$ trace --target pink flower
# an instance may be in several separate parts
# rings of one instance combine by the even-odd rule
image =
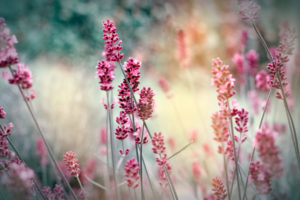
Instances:
[[[169,146],[172,152],[173,151],[175,150],[175,139],[173,137],[169,137],[167,140]]]
[[[122,140],[126,139],[128,136],[129,131],[130,133],[130,124],[129,119],[126,114],[125,111],[121,111],[119,117],[116,118],[116,122],[120,125],[116,128],[116,130],[115,134],[117,139]],[[129,123],[129,127],[128,125]]]
[[[200,179],[202,174],[202,170],[200,164],[196,161],[195,160],[192,164],[192,168],[193,176],[196,181],[196,182]]]
[[[133,158],[129,160],[128,159],[124,167],[125,173],[125,179],[127,182],[128,187],[132,187],[134,189],[138,187],[139,185],[139,170],[140,170],[138,162],[134,159],[136,158]]]
[[[261,71],[257,73],[256,78],[256,88],[263,92],[265,92],[269,91],[270,87],[269,83],[270,81],[270,77],[266,71],[265,70],[261,70]]]
[[[278,133],[285,133],[286,131],[286,125],[283,123],[279,123],[275,122],[273,125],[273,130]]]
[[[136,130],[135,133],[132,126],[131,128],[131,132],[133,132],[133,137],[134,135],[136,144],[141,144],[141,142],[144,144],[148,143],[148,134],[149,136],[147,129],[144,128],[144,132],[143,139],[141,139],[142,135],[142,131],[143,131],[141,126],[140,126],[137,122],[135,126]]]
[[[150,87],[149,88],[145,88],[145,86],[140,92],[140,98],[138,104],[138,115],[142,120],[146,120],[152,117],[153,109],[154,105],[154,101],[153,96],[154,98],[154,93]]]
[[[40,163],[41,166],[44,166],[48,164],[47,150],[45,145],[42,139],[43,138],[38,138],[36,141],[36,154],[41,158]]]
[[[0,119],[5,119],[6,115],[6,112],[5,112],[3,107],[1,105],[0,107]]]
[[[79,166],[78,161],[75,154],[71,151],[67,152],[66,152],[64,156],[64,161],[67,168],[69,172],[72,176],[79,176],[80,172],[80,170]]]
[[[229,136],[228,121],[226,117],[223,116],[221,112],[217,112],[212,115],[212,126],[215,135],[214,140],[220,143],[221,143],[218,148],[218,152],[221,153],[223,152],[223,143],[227,141]]]
[[[9,125],[4,125],[0,131],[0,157],[5,158],[6,158],[11,155],[11,152],[8,148],[8,144],[7,137],[11,135],[11,129],[13,128],[13,124],[11,123],[7,124]]]
[[[100,83],[101,84],[100,89],[106,91],[108,91],[114,88],[113,87],[111,84],[115,77],[114,73],[115,65],[111,62],[105,61],[107,60],[103,60],[98,62],[98,66],[95,68],[98,70],[97,73],[96,73],[100,80],[99,84]]]
[[[33,184],[32,179],[36,177],[32,169],[26,167],[24,163],[10,162],[8,166],[8,170],[4,173],[1,176],[1,183],[4,183],[9,189],[14,197],[16,197],[12,199],[26,199],[31,197],[31,191]]]
[[[248,61],[248,65],[249,69],[248,68],[249,75],[254,76],[256,74],[258,66],[259,55],[257,54],[255,50],[251,50],[247,53],[246,57]]]
[[[178,30],[177,33],[177,48],[176,57],[180,63],[180,66],[183,68],[187,67],[189,63],[190,60],[189,55],[188,48],[187,50],[186,37],[185,32],[182,30]]]
[[[250,91],[249,90],[248,95],[249,101],[254,114],[258,114],[258,113],[260,110],[260,103],[259,98],[256,91],[254,90]]]
[[[65,200],[64,191],[63,193],[63,188],[59,185],[56,184],[54,190],[53,188],[53,192],[52,192],[50,187],[49,186],[45,186],[42,188],[42,192],[44,196],[48,200]]]
[[[242,109],[237,111],[237,117],[235,119],[236,126],[235,129],[237,131],[241,134],[248,132],[248,113],[243,107]],[[243,138],[242,140],[244,140]]]
[[[232,62],[235,64],[237,72],[239,75],[243,75],[244,71],[244,57],[243,55],[239,53],[235,53],[232,59]]]
[[[100,144],[101,144],[105,145],[107,141],[106,130],[107,132],[106,127],[102,127],[99,132],[99,138]]]
[[[215,58],[217,59],[213,59],[212,64],[213,65],[212,70],[212,84],[217,87],[217,91],[218,95],[217,97],[219,101],[226,101],[235,94],[234,87],[234,83],[235,79],[232,76],[228,69],[230,67],[227,65],[222,65],[222,62],[220,58]]]
[[[13,77],[9,78],[8,80],[10,84],[16,84],[20,85],[22,89],[28,89],[32,87],[32,74],[28,67],[23,63],[18,63],[17,66],[17,70],[13,69]]]
[[[165,149],[166,149],[165,147],[164,138],[161,133],[162,132],[157,133],[155,132],[153,137],[152,138],[152,143],[153,147],[152,149],[154,154],[161,154],[165,153]]]
[[[249,170],[250,172],[250,181],[253,182],[257,190],[260,194],[268,194],[270,191],[271,193],[271,185],[270,181],[271,177],[267,171],[266,171],[264,166],[258,161],[256,162],[252,162],[251,161]]]
[[[189,135],[189,140],[192,142],[197,142],[198,132],[196,129],[194,130],[192,130]]]
[[[167,176],[165,172],[164,166],[163,165],[159,165],[158,170],[159,182],[160,186],[165,187],[168,185]],[[168,163],[166,163],[165,165],[166,171],[167,169],[169,174],[171,170],[172,169],[170,164]]]
[[[2,18],[0,18],[0,68],[2,68],[18,63],[18,55],[14,46],[14,44],[16,44],[18,42],[15,36],[10,34],[10,31],[6,24],[4,19]]]
[[[212,191],[213,191],[215,196],[217,200],[224,200],[227,196],[227,192],[225,188],[223,183],[219,177],[215,177],[217,178],[212,179],[212,188],[213,186]]]
[[[123,66],[126,76],[133,91],[134,92],[138,91],[139,89],[138,87],[140,82],[139,81],[140,75],[139,68],[141,67],[141,63],[137,60],[133,58],[129,58],[128,60]],[[136,107],[131,96],[130,88],[129,88],[125,79],[123,79],[123,82],[118,86],[119,88],[118,92],[120,108],[124,110],[127,114],[130,114],[136,111]]]
[[[103,55],[104,57],[105,55],[106,61],[114,61],[118,62],[123,58],[124,54],[121,54],[120,51],[122,48],[121,43],[122,45],[122,40],[118,41],[119,39],[118,35],[116,32],[116,28],[113,22],[108,19],[105,21],[103,23],[103,40],[105,40],[105,43]]]
[[[253,0],[242,0],[244,1],[240,1],[239,6],[239,14],[242,19],[250,23],[252,23],[257,19],[259,10],[260,10],[260,6]]]
[[[158,80],[158,82],[159,86],[162,90],[167,96],[169,98],[171,97],[169,93],[170,89],[170,87],[169,83],[164,77],[160,77]]]
[[[241,40],[242,49],[245,49],[247,45],[249,36],[248,35],[248,31],[245,29],[243,29],[241,33],[241,37],[240,42]]]
[[[279,157],[279,150],[275,143],[274,135],[271,130],[266,123],[265,123],[261,129],[257,131],[255,138],[255,143],[259,156],[261,159],[264,165],[268,171],[270,175],[276,177],[274,178],[279,178],[283,173],[283,169],[281,164],[281,160]]]

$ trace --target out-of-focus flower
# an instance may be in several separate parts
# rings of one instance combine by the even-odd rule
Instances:
[[[188,49],[187,47],[186,36],[185,32],[182,30],[178,30],[177,33],[177,48],[176,57],[179,62],[180,62],[180,66],[183,68],[188,67],[190,60]]]
[[[202,173],[202,170],[200,165],[197,161],[193,161],[195,162],[192,162],[192,168],[193,176],[196,182],[198,182],[201,177]]]
[[[5,112],[3,107],[1,105],[0,107],[0,119],[5,119],[6,115],[6,112]]]
[[[217,178],[212,179],[212,191],[213,191],[215,196],[217,200],[224,200],[227,196],[227,192],[225,188],[223,183],[219,177],[215,177]]]
[[[137,113],[141,120],[146,120],[152,117],[153,110],[154,105],[154,101],[153,96],[154,98],[154,93],[152,89],[150,87],[146,88],[144,87],[140,92],[140,98],[138,104],[138,113]]]
[[[243,55],[239,53],[235,53],[232,59],[232,61],[234,64],[236,68],[237,72],[239,75],[243,75],[244,71],[244,55]]]
[[[65,200],[65,197],[63,189],[60,185],[56,184],[53,190],[55,198],[55,200]]]
[[[273,124],[273,130],[278,133],[285,133],[286,131],[286,125],[284,123],[280,123],[276,122]]]
[[[159,165],[158,172],[159,182],[160,186],[165,187],[168,185],[167,177],[165,171],[165,170],[163,165]],[[165,165],[166,171],[167,169],[169,174],[171,170],[172,169],[170,164],[168,163],[166,163]]]
[[[163,77],[159,77],[158,82],[158,83],[160,87],[167,97],[167,98],[171,98],[172,96],[170,93],[170,86],[168,81]]]
[[[32,179],[36,177],[32,169],[26,167],[24,163],[12,162],[10,162],[8,166],[8,170],[1,176],[1,183],[6,185],[11,191],[11,193],[15,198],[16,199],[26,199],[30,197],[31,195],[31,191],[33,184]]]
[[[250,50],[246,55],[246,57],[248,61],[248,72],[250,76],[254,76],[256,74],[258,66],[259,57],[258,53],[254,50]]]
[[[17,70],[13,69],[13,77],[9,78],[8,80],[10,84],[18,84],[20,85],[22,89],[28,89],[32,87],[32,74],[28,67],[23,63],[18,63],[17,66]]]
[[[269,83],[270,81],[270,77],[266,71],[264,70],[259,71],[256,75],[256,88],[263,92],[265,92],[269,91],[270,87]]]
[[[137,188],[139,185],[139,170],[140,170],[138,162],[134,159],[136,158],[133,158],[129,160],[128,159],[124,167],[125,173],[125,177],[128,187]]]
[[[235,129],[237,131],[241,134],[243,134],[247,132],[248,132],[248,113],[243,107],[242,109],[237,111],[237,117],[235,119],[236,126]],[[242,139],[242,143],[244,139],[245,140],[243,137]]]
[[[80,170],[77,158],[76,157],[75,153],[74,153],[71,151],[67,152],[66,152],[64,156],[64,161],[67,168],[69,172],[72,176],[79,176],[80,172]]]
[[[255,138],[255,145],[257,149],[260,158],[266,169],[272,177],[279,178],[283,173],[283,169],[281,164],[281,160],[279,157],[279,150],[278,148],[275,144],[274,135],[271,130],[267,124],[264,124],[261,129],[257,131]]]
[[[250,165],[249,169],[250,173],[250,180],[255,186],[257,190],[260,194],[268,194],[270,191],[271,193],[271,185],[270,181],[271,177],[269,173],[266,171],[264,166],[258,161],[256,162],[251,162]]]
[[[195,129],[196,130],[192,130],[189,135],[189,140],[192,142],[197,142],[198,135],[198,131]]]
[[[248,96],[250,104],[254,114],[258,114],[260,110],[260,103],[258,95],[256,91],[254,90],[252,90],[248,92]]]
[[[250,23],[252,23],[257,19],[259,10],[260,10],[260,6],[253,0],[242,0],[244,1],[240,1],[239,8],[239,14],[242,20],[244,20]]]
[[[100,144],[105,145],[107,143],[107,139],[106,132],[106,130],[107,132],[106,127],[102,127],[99,132],[99,138]]]
[[[240,39],[243,51],[246,47],[248,42],[248,36],[249,38],[248,33],[249,32],[245,29],[243,29],[241,33],[241,39]]]
[[[116,28],[113,22],[108,19],[105,21],[103,23],[103,40],[105,40],[105,44],[103,54],[105,57],[107,61],[114,61],[119,62],[124,56],[124,54],[121,54],[120,51],[122,48],[121,43],[122,45],[122,40],[118,41],[119,39],[118,35],[116,32],[117,29]]]
[[[115,65],[111,62],[105,61],[107,60],[101,60],[103,61],[99,61],[97,66],[96,68],[98,71],[96,73],[100,80],[99,84],[100,83],[101,84],[100,89],[106,91],[108,91],[114,88],[113,87],[111,84],[115,77],[114,73]]]
[[[18,55],[14,46],[18,41],[17,40],[15,36],[10,34],[10,31],[6,24],[4,19],[2,18],[0,18],[0,68],[2,68],[18,63]]]
[[[175,150],[175,141],[174,137],[169,137],[167,141],[170,148],[173,153]]]
[[[47,150],[42,138],[38,138],[36,141],[36,154],[41,158],[40,163],[41,166],[44,166],[48,164],[48,155]]]

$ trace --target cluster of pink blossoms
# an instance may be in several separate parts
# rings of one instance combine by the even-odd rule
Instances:
[[[47,186],[43,187],[42,192],[42,193],[47,200],[64,200],[66,199],[64,193],[63,188],[59,185],[56,184],[53,190],[53,192],[52,192],[50,187]]]
[[[15,198],[16,199],[26,199],[30,197],[31,195],[31,191],[33,183],[32,184],[32,179],[36,177],[32,169],[26,167],[24,163],[20,162],[18,159],[15,161],[11,160],[8,164],[7,170],[2,176],[0,181],[1,183],[6,185],[11,190],[12,194]]]
[[[101,84],[100,89],[106,91],[108,91],[114,88],[113,87],[111,84],[115,77],[114,72],[115,66],[112,62],[108,62],[105,60],[103,60],[98,62],[98,66],[96,68],[98,71],[96,73],[100,80],[99,84],[100,83]]]
[[[127,182],[128,187],[137,188],[139,185],[139,170],[140,170],[138,162],[134,159],[136,158],[128,159],[124,167],[125,171],[125,178]]]
[[[176,57],[177,59],[180,63],[180,67],[184,68],[187,67],[188,67],[190,60],[190,54],[187,47],[186,35],[184,31],[182,30],[178,30],[177,33],[177,48]]]
[[[212,189],[217,200],[223,200],[227,197],[227,193],[223,183],[219,177],[215,177],[217,178],[212,179],[212,184],[213,188]]]
[[[137,112],[139,117],[143,120],[147,120],[147,119],[151,118],[153,112],[154,102],[154,98],[153,100],[154,94],[154,93],[150,87],[149,88],[145,88],[145,86],[140,92],[140,98],[138,104],[138,108]]]
[[[265,92],[269,91],[270,87],[269,83],[270,81],[270,77],[268,73],[264,70],[259,71],[256,75],[256,88],[263,92]]]
[[[13,128],[13,124],[11,123],[10,123],[7,125],[2,126],[2,129],[0,129],[0,157],[2,158],[6,158],[10,156],[11,155],[11,151],[8,148],[8,144],[7,137],[11,135],[11,129]],[[0,106],[0,119],[5,119],[6,115],[6,114],[2,106]]]
[[[116,32],[116,28],[113,22],[108,19],[105,21],[103,23],[103,39],[105,42],[103,56],[105,56],[106,60],[109,61],[119,62],[124,56],[124,54],[121,54],[120,51],[122,48],[121,43],[122,45],[122,40],[118,41],[119,39],[118,35]]]
[[[260,158],[263,164],[268,172],[272,177],[279,178],[283,173],[283,169],[281,165],[281,160],[279,157],[279,150],[275,143],[274,135],[273,135],[272,131],[267,124],[264,124],[262,128],[261,129],[257,131],[257,133],[255,137],[255,144]]]
[[[212,127],[214,131],[215,135],[214,140],[221,144],[218,147],[218,153],[223,153],[224,151],[223,147],[223,143],[227,141],[229,136],[228,121],[226,117],[220,112],[217,112],[213,114],[211,118],[212,118]]]
[[[159,169],[159,177],[161,181],[160,184],[165,187],[167,184],[167,179],[164,168],[169,171],[171,170],[171,166],[167,161],[167,155],[165,151],[166,149],[164,141],[164,138],[161,132],[157,133],[155,132],[153,137],[152,138],[152,143],[153,147],[152,149],[154,154],[158,154],[160,156],[156,158],[156,162],[158,163]]]
[[[271,182],[270,184],[271,177],[270,175],[262,164],[258,161],[256,162],[251,162],[250,165],[249,170],[250,176],[250,180],[255,186],[257,190],[260,194],[268,194],[271,190]]]
[[[243,0],[245,1],[240,1],[239,6],[239,14],[242,19],[250,23],[252,23],[257,19],[259,10],[260,10],[260,6],[256,4],[257,3],[253,0]]]
[[[20,85],[20,86],[23,90],[27,90],[31,88],[33,80],[32,79],[32,73],[27,66],[23,63],[18,63],[17,65],[17,69],[12,69],[12,77],[8,78],[9,83],[12,84]],[[27,96],[26,97],[27,101],[29,101],[35,98],[34,90],[31,90],[29,95]]]
[[[15,36],[14,35],[10,35],[10,31],[7,27],[4,19],[2,18],[0,18],[0,68],[8,67],[9,66],[18,63],[18,55],[14,46],[17,42],[17,40]]]
[[[244,57],[244,55],[239,53],[235,53],[232,59],[232,61],[234,64],[237,70],[237,73],[241,76],[245,74],[252,76],[253,76],[256,74],[258,66],[259,56],[256,52],[255,50],[250,50]],[[246,60],[245,58],[246,56]]]
[[[103,39],[105,42],[104,50],[102,54],[105,58],[105,59],[98,62],[98,66],[95,68],[99,71],[96,73],[100,80],[100,85],[101,83],[100,89],[106,91],[113,89],[113,87],[111,84],[115,77],[114,72],[115,67],[114,62],[118,62],[122,59],[124,55],[119,52],[123,49],[121,45],[122,41],[117,42],[119,41],[118,35],[116,32],[116,28],[113,22],[109,20],[103,22]]]
[[[72,176],[79,176],[80,172],[80,170],[79,166],[78,161],[75,154],[71,151],[67,152],[66,152],[64,156],[64,161],[67,168],[69,172]]]
[[[133,58],[129,58],[123,65],[124,71],[130,86],[133,92],[137,92],[139,89],[138,87],[140,82],[139,80],[140,76],[140,72],[139,70],[141,66],[141,63],[137,60]],[[124,110],[127,114],[131,114],[135,112],[137,108],[131,96],[131,92],[125,79],[125,77],[122,82],[119,86],[118,94],[119,98],[119,102],[120,108]]]
[[[41,158],[40,163],[41,166],[45,166],[47,165],[49,161],[48,160],[48,155],[47,150],[42,138],[38,138],[36,141],[36,154]]]
[[[120,125],[116,128],[115,134],[117,139],[122,140],[126,139],[128,136],[128,132],[129,134],[131,130],[130,128],[130,124],[129,119],[126,113],[124,112],[126,111],[121,111],[119,117],[116,118],[116,122]]]

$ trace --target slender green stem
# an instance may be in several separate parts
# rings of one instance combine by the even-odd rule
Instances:
[[[82,184],[79,178],[79,175],[76,175],[77,182],[79,183],[80,188],[84,195],[84,199],[86,199],[86,197],[87,193],[86,193]]]
[[[107,98],[107,102],[108,108],[107,110],[109,118],[110,137],[111,154],[112,162],[113,173],[114,183],[115,187],[116,195],[117,200],[119,199],[119,194],[117,186],[117,180],[115,168],[115,154],[114,150],[115,150],[114,144],[113,140],[114,142],[113,133],[112,118],[111,114],[109,95],[108,90],[106,93]]]
[[[107,189],[107,188],[100,184],[92,180],[92,179],[85,175],[85,178],[91,183],[101,189],[106,191]]]
[[[58,166],[51,149],[50,146],[46,140],[38,122],[27,100],[26,101],[26,96],[25,96],[23,91],[19,84],[17,84],[17,86],[22,97],[30,114],[37,129],[39,134],[41,137],[45,145],[48,152],[50,158],[54,166],[59,173],[62,178],[70,191],[72,196],[75,200],[77,200],[77,198],[69,183],[66,179],[60,168]],[[14,74],[12,69],[10,65],[9,68],[9,69],[13,77],[14,77]]]
[[[228,172],[226,159],[224,151],[223,153],[223,163],[225,171],[226,185],[228,195],[228,199],[231,200],[231,191],[229,191],[229,183]],[[222,143],[223,147],[224,150],[224,143]],[[234,178],[233,179],[234,181]]]
[[[178,196],[176,190],[174,186],[171,178],[169,174],[168,170],[164,164],[164,169],[166,174],[169,181],[169,183],[172,189],[175,199],[178,200]]]
[[[186,149],[192,144],[195,142],[191,142],[187,144],[182,148],[178,151],[174,153],[174,154],[167,158],[169,159],[166,160],[169,160],[173,158],[174,157],[179,154]]]
[[[239,199],[241,200],[241,192],[239,176],[239,171],[238,158],[236,154],[235,144],[234,131],[232,119],[231,115],[229,118],[230,124],[231,130],[230,128],[232,142],[233,146],[234,159],[235,163],[235,170],[237,177],[236,176],[238,187],[238,191]],[[227,102],[228,108],[230,113],[231,113],[230,108],[229,102]]]
[[[140,140],[141,144],[140,142],[140,174],[141,190],[141,196],[143,200],[145,198],[144,194],[143,181],[143,172],[142,168],[143,169],[142,165],[143,155],[143,144],[144,130],[144,126],[145,122],[143,120],[142,130],[142,134]]]

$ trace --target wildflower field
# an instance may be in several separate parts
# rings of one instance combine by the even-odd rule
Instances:
[[[164,1],[118,0],[107,1],[53,0],[1,0],[0,8],[0,200],[38,199],[47,200],[92,200],[96,199],[141,200],[185,199],[190,200],[265,200],[300,199],[300,151],[298,141],[300,129],[300,60],[299,35],[300,1],[296,0],[227,0],[168,0]]]

